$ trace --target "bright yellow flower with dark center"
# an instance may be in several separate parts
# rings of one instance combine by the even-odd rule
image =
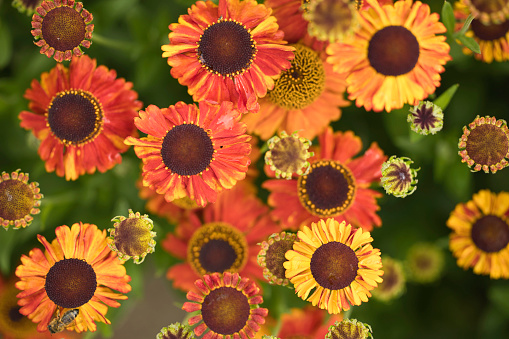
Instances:
[[[74,180],[86,173],[91,174],[98,170],[103,173],[122,161],[121,154],[129,148],[123,143],[124,137],[137,135],[133,120],[142,105],[136,92],[132,90],[132,84],[117,76],[115,71],[102,66],[97,66],[96,60],[86,55],[72,59],[68,68],[59,63],[50,72],[41,74],[41,81],[33,80],[30,88],[26,90],[24,97],[30,100],[29,107],[30,111],[24,111],[19,114],[21,128],[29,129],[40,140],[39,155],[45,162],[45,167],[48,172],[56,171],[57,176],[65,176],[66,180]]]
[[[330,218],[311,224],[311,227],[305,226],[298,233],[299,241],[295,242],[292,250],[286,252],[286,260],[284,264],[286,277],[294,284],[297,295],[322,309],[326,309],[329,313],[334,314],[350,309],[350,305],[359,305],[363,302],[367,302],[372,290],[382,281],[382,264],[379,250],[372,247],[371,243],[373,239],[368,232],[364,231],[360,228],[355,228],[344,222],[340,223],[334,219]],[[314,288],[313,295],[309,295]]]
[[[28,183],[29,178],[29,174],[21,173],[18,170],[10,174],[3,172],[0,178],[0,225],[7,231],[10,225],[14,225],[14,229],[24,228],[30,225],[33,219],[33,215],[40,213],[40,209],[38,208],[41,204],[41,200],[43,196],[40,192],[37,182]]]
[[[481,275],[488,275],[493,279],[509,279],[509,192],[493,193],[488,190],[481,190],[476,194],[465,204],[461,203],[457,205],[447,221],[447,226],[453,230],[450,236],[449,246],[453,254],[457,259],[457,265],[465,269],[473,268],[473,273]]]
[[[151,231],[153,227],[153,221],[146,215],[142,215],[138,212],[134,213],[130,208],[128,218],[119,215],[111,220],[115,222],[113,228],[108,229],[110,235],[108,238],[108,245],[113,251],[117,252],[119,260],[123,263],[132,257],[135,264],[139,264],[143,262],[147,254],[154,252],[156,243],[154,239],[156,233]]]
[[[205,275],[194,283],[199,293],[191,291],[186,294],[189,302],[185,302],[182,309],[188,312],[199,312],[199,314],[191,317],[188,321],[190,326],[200,324],[194,328],[195,335],[199,336],[203,335],[202,339],[225,338],[240,338],[245,339],[254,337],[256,332],[260,329],[260,324],[263,324],[268,313],[267,309],[258,307],[264,301],[255,283],[246,278],[242,278],[236,273],[225,272],[224,274],[215,273],[211,275]]]
[[[446,28],[439,20],[439,15],[435,13],[430,14],[429,6],[418,1],[404,0],[382,6],[375,0],[366,0],[372,8],[359,12],[360,27],[353,36],[341,42],[332,44],[327,47],[327,62],[332,63],[336,72],[349,74],[347,78],[349,99],[356,100],[356,106],[378,112],[384,110],[389,111],[403,107],[406,103],[415,104],[435,91],[440,85],[440,74],[446,69],[442,66],[450,59],[449,53],[450,47],[445,41],[447,37],[436,35],[446,32]]]
[[[509,158],[509,129],[505,120],[499,119],[498,120],[494,117],[481,117],[477,116],[471,124],[463,127],[463,134],[459,140],[458,147],[461,150],[457,153],[462,157],[461,161],[471,167],[473,172],[482,170],[486,173],[490,172],[495,173],[509,165],[507,158]]]
[[[98,229],[96,225],[79,222],[71,226],[60,226],[55,229],[57,237],[53,242],[49,243],[44,236],[38,235],[38,239],[43,245],[46,251],[42,252],[38,247],[31,250],[28,256],[22,255],[21,260],[22,264],[18,266],[15,273],[21,279],[15,285],[21,291],[18,295],[20,308],[19,312],[38,324],[37,331],[43,332],[48,330],[48,325],[58,309],[62,313],[70,309],[79,309],[76,323],[66,328],[77,332],[96,331],[95,320],[109,324],[109,320],[105,317],[108,307],[117,307],[121,304],[115,300],[127,300],[124,294],[132,290],[128,283],[131,279],[126,273],[124,266],[118,261],[116,253],[110,250],[107,245],[106,232]],[[113,290],[121,292],[116,294]]]
[[[240,122],[240,112],[234,109],[232,102],[224,101],[221,105],[206,101],[201,101],[198,108],[194,103],[189,105],[181,102],[162,109],[150,104],[145,111],[141,111],[134,122],[138,129],[149,136],[139,139],[129,136],[124,141],[126,145],[134,145],[135,154],[143,161],[143,185],[155,190],[159,194],[163,194],[168,202],[181,198],[188,197],[193,200],[200,206],[204,206],[209,202],[215,202],[218,193],[225,189],[230,189],[240,180],[244,179],[250,162],[249,155],[251,149],[250,136],[246,134],[246,125]]]
[[[259,111],[258,98],[266,95],[268,89],[273,89],[274,79],[285,69],[289,69],[294,47],[286,46],[282,33],[278,28],[275,17],[271,16],[271,10],[253,0],[219,0],[218,6],[211,1],[199,1],[188,10],[188,14],[179,16],[179,22],[170,25],[169,44],[162,46],[163,56],[171,67],[171,75],[178,79],[180,84],[188,87],[188,91],[195,101],[210,100],[216,102],[230,101],[243,113]]]
[[[474,54],[475,58],[484,62],[489,63],[494,61],[501,62],[509,60],[509,20],[505,17],[495,22],[490,22],[477,18],[473,19],[468,30],[465,35],[474,39],[479,45],[481,52],[480,54]],[[457,22],[455,30],[459,31],[463,25],[463,23],[471,13],[467,4],[469,0],[462,0],[454,2],[454,12]],[[463,47],[463,53],[469,55],[474,53],[468,47]]]
[[[50,1],[44,0],[36,11],[32,18],[32,35],[38,40],[34,43],[41,48],[40,53],[45,54],[49,57],[53,56],[56,61],[60,62],[71,59],[73,55],[80,57],[83,53],[79,46],[87,48],[91,46],[91,41],[94,25],[89,23],[93,20],[93,15],[83,8],[83,4],[74,0],[60,0]]]
[[[505,0],[462,0],[472,14],[472,15],[482,23],[486,25],[493,24],[499,24],[505,21],[509,18],[509,1]]]

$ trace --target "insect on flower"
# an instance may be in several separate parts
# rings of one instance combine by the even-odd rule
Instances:
[[[57,311],[58,313],[56,317],[57,318],[52,319],[48,325],[48,330],[52,333],[58,333],[64,331],[67,327],[75,325],[76,319],[79,313],[79,309],[72,309],[67,311],[60,317],[59,315],[59,311]]]

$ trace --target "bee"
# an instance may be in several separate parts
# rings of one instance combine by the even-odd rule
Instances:
[[[54,319],[52,319],[48,325],[48,330],[52,333],[57,333],[61,332],[66,328],[73,325],[74,324],[79,313],[79,309],[71,309],[67,311],[60,317],[58,313]]]

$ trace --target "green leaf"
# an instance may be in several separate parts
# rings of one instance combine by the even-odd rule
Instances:
[[[450,87],[436,99],[435,99],[433,103],[438,106],[442,108],[442,110],[445,110],[456,91],[459,86],[459,84],[455,84]]]
[[[442,9],[442,21],[447,30],[448,34],[453,34],[454,32],[455,19],[452,5],[449,2],[445,1],[444,2]]]
[[[472,37],[468,37],[464,35],[460,35],[457,37],[464,46],[468,48],[472,51],[477,54],[480,54],[481,52],[479,45]]]

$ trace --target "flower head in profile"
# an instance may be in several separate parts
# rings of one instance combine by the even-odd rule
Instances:
[[[41,81],[33,80],[30,88],[25,91],[25,98],[30,99],[29,107],[30,111],[24,111],[19,114],[21,127],[28,129],[40,140],[39,154],[48,172],[56,171],[57,176],[65,176],[66,180],[74,180],[86,173],[91,174],[98,170],[103,173],[122,161],[121,154],[129,148],[123,143],[124,137],[137,134],[133,119],[142,105],[136,92],[132,90],[132,83],[116,77],[116,72],[105,67],[96,65],[96,60],[85,56],[72,58],[68,68],[59,63],[50,72],[41,74]]]
[[[413,245],[408,252],[405,261],[405,267],[408,274],[408,279],[414,282],[425,284],[427,283],[431,283],[439,279],[443,272],[445,261],[443,250],[438,246],[432,243],[420,242]]]
[[[303,16],[304,19],[308,21],[308,31],[309,35],[315,37],[321,41],[327,41],[331,43],[341,41],[346,37],[352,34],[358,25],[358,13],[355,1],[345,0],[315,0],[305,2]]]
[[[241,113],[256,112],[260,109],[256,99],[266,95],[268,89],[273,89],[274,79],[285,69],[289,69],[294,47],[286,46],[283,37],[283,32],[279,30],[275,17],[271,16],[271,10],[262,4],[258,4],[255,0],[219,0],[218,6],[211,1],[205,2],[199,1],[189,9],[187,15],[181,15],[178,23],[170,24],[169,44],[162,46],[163,56],[171,67],[171,75],[178,79],[180,84],[188,87],[188,91],[195,101],[210,100],[216,102],[231,101]]]
[[[407,121],[411,123],[411,129],[415,132],[423,135],[434,134],[442,130],[443,126],[443,118],[444,116],[441,108],[437,105],[430,101],[421,101],[416,105],[410,109],[410,113],[407,118]]]
[[[447,221],[447,226],[452,229],[449,242],[450,249],[457,260],[458,266],[465,269],[472,268],[475,274],[488,275],[493,279],[509,279],[509,193],[503,192],[497,194],[487,190],[481,190],[466,203],[461,203],[457,205]]]
[[[336,323],[330,327],[328,332],[325,337],[325,339],[366,339],[373,338],[371,326],[367,324],[360,322],[356,319],[345,319]]]
[[[71,60],[72,56],[81,56],[83,53],[80,47],[90,48],[92,35],[94,25],[90,23],[93,19],[92,14],[83,8],[83,4],[74,0],[56,0],[54,1],[44,0],[38,8],[32,18],[32,34],[36,40],[34,43],[41,48],[40,53],[52,57],[59,62],[66,60]]]
[[[108,229],[110,235],[108,238],[108,245],[113,251],[117,252],[119,260],[123,263],[133,257],[134,263],[139,264],[143,262],[147,254],[154,252],[156,243],[154,239],[156,233],[152,231],[153,227],[153,222],[146,214],[142,215],[138,212],[134,213],[130,208],[128,217],[118,216],[111,220],[115,222],[113,228]]]
[[[34,12],[36,8],[40,6],[43,0],[13,0],[12,2],[12,6],[18,9],[18,11],[22,13],[26,13],[28,15],[32,15]]]
[[[486,63],[492,63],[493,61],[502,62],[509,60],[509,20],[505,14],[501,15],[497,15],[496,21],[489,15],[482,15],[479,11],[472,7],[472,3],[481,2],[478,0],[459,0],[454,3],[454,13],[457,23],[455,27],[456,32],[460,30],[468,16],[477,12],[481,15],[474,18],[464,36],[473,38],[479,45],[481,53],[474,53],[475,60],[476,59]],[[489,1],[484,9],[491,7],[493,9],[499,5],[503,5],[506,9],[509,9],[509,3],[505,0],[500,1]],[[467,55],[473,54],[471,50],[465,46],[462,52]]]
[[[107,245],[106,232],[98,229],[96,225],[79,222],[71,226],[60,226],[55,229],[56,237],[50,244],[45,237],[38,235],[38,239],[45,248],[45,253],[37,247],[30,251],[29,256],[23,255],[21,259],[22,264],[18,266],[15,273],[20,280],[16,283],[16,287],[21,291],[18,295],[20,308],[19,312],[38,324],[37,331],[43,332],[48,330],[48,325],[58,310],[61,315],[63,310],[79,309],[76,323],[66,329],[79,332],[96,330],[95,320],[109,324],[109,320],[105,317],[108,307],[120,307],[118,300],[128,299],[124,294],[132,290],[128,283],[131,279],[126,273],[124,266],[118,261],[116,253],[110,250]]]
[[[384,280],[379,284],[377,288],[372,291],[373,298],[387,302],[395,299],[401,296],[405,292],[406,279],[404,271],[403,263],[399,260],[386,256],[382,256],[382,262],[384,274]]]
[[[450,59],[449,52],[450,48],[446,41],[446,37],[438,34],[446,32],[446,28],[439,20],[439,15],[435,13],[430,14],[429,6],[418,1],[404,0],[397,1],[393,4],[381,5],[375,0],[366,0],[372,9],[359,11],[360,27],[354,35],[340,42],[329,45],[326,50],[328,55],[327,62],[333,64],[335,72],[348,73],[347,79],[349,99],[355,100],[357,106],[378,112],[384,110],[388,112],[402,107],[406,103],[412,104],[424,99],[440,85],[440,74],[446,69],[442,66]]]
[[[195,285],[198,292],[191,291],[187,293],[188,302],[184,303],[182,309],[188,312],[199,312],[188,320],[190,326],[198,324],[194,329],[195,336],[203,335],[203,339],[221,338],[253,338],[263,324],[268,313],[268,309],[259,307],[263,300],[255,283],[247,278],[241,278],[238,273],[226,272],[222,274],[216,273],[205,275],[200,279],[196,280]]]
[[[163,249],[184,262],[173,265],[167,272],[167,278],[173,281],[174,287],[188,291],[194,288],[194,281],[205,274],[229,272],[236,272],[252,280],[263,279],[263,270],[257,263],[257,256],[260,249],[258,244],[272,234],[280,231],[280,227],[271,219],[268,208],[261,200],[256,197],[254,187],[242,181],[231,190],[220,193],[216,202],[208,205],[202,211],[200,220],[198,213],[189,213],[188,220],[183,220],[177,225],[175,232],[169,233],[162,243]]]
[[[299,136],[298,132],[295,132],[289,135],[284,131],[278,136],[276,135],[267,141],[267,145],[269,149],[265,154],[265,162],[275,174],[276,178],[285,178],[289,180],[294,173],[298,175],[308,174],[310,165],[308,159],[314,155],[314,153],[307,151],[311,145],[311,140]]]
[[[193,332],[189,326],[177,322],[170,325],[161,329],[161,331],[157,334],[156,339],[195,339]]]
[[[333,314],[348,310],[352,306],[367,302],[371,295],[370,291],[377,287],[378,283],[382,283],[382,264],[379,250],[372,247],[371,243],[373,239],[369,232],[347,225],[344,221],[340,223],[334,219],[330,218],[311,224],[311,227],[305,226],[298,233],[299,241],[295,242],[292,250],[285,253],[288,261],[284,263],[287,278],[294,284],[297,295],[303,299],[311,302],[313,306],[317,306]],[[308,295],[314,290],[311,296]]]
[[[461,157],[463,163],[467,163],[474,173],[482,169],[485,173],[495,173],[509,165],[507,158],[509,158],[509,129],[505,120],[495,118],[490,116],[482,117],[477,116],[468,126],[463,126],[463,135],[459,138],[458,148],[460,149],[458,153]]]
[[[30,225],[33,219],[33,215],[40,213],[41,200],[43,196],[40,192],[37,182],[28,183],[29,177],[29,173],[20,173],[18,169],[10,174],[3,172],[0,178],[0,224],[6,231],[12,224],[14,229],[24,228]]]
[[[356,227],[361,227],[370,232],[374,226],[381,226],[381,219],[376,213],[379,209],[376,198],[382,197],[380,193],[369,188],[371,184],[379,181],[381,176],[381,166],[387,158],[375,142],[366,150],[365,154],[357,158],[353,158],[362,148],[362,141],[350,131],[333,133],[332,128],[328,127],[324,133],[319,136],[319,145],[315,150],[315,156],[309,159],[311,165],[308,173],[296,179],[284,180],[271,179],[264,182],[262,186],[270,191],[268,202],[274,208],[271,213],[276,220],[280,221],[283,228],[295,230],[312,222],[317,222],[323,218],[333,217],[339,222],[344,221]]]
[[[263,277],[271,284],[275,284],[285,286],[289,285],[290,281],[286,278],[285,273],[284,263],[286,259],[285,255],[287,251],[291,250],[297,238],[296,234],[285,232],[274,233],[261,243],[260,242],[261,249],[257,257],[258,264],[263,268]]]
[[[397,197],[403,198],[413,193],[416,189],[416,185],[418,181],[416,178],[418,169],[414,169],[409,166],[414,162],[410,158],[404,157],[397,157],[393,154],[387,161],[383,163],[381,171],[382,175],[381,182],[387,194],[391,194]]]
[[[340,108],[350,104],[344,97],[346,86],[346,75],[333,72],[332,65],[325,62],[325,54],[313,46],[311,40],[305,38],[294,44],[295,50],[295,56],[289,69],[284,71],[276,81],[273,89],[267,92],[267,96],[259,100],[261,110],[256,114],[248,114],[243,117],[243,121],[247,123],[249,132],[259,135],[261,139],[268,139],[278,132],[287,131],[299,131],[299,135],[312,140],[327,127],[330,122],[338,120],[341,116],[342,112]]]
[[[509,2],[506,0],[461,0],[469,10],[474,17],[482,23],[486,25],[491,24],[500,24],[506,21],[509,17]]]
[[[224,189],[230,189],[240,180],[245,178],[250,161],[248,156],[251,150],[250,136],[245,133],[246,129],[245,124],[239,122],[240,113],[233,109],[233,103],[225,101],[220,105],[205,101],[201,101],[198,108],[195,104],[186,104],[181,102],[162,109],[150,104],[145,111],[140,111],[139,117],[135,118],[135,126],[149,136],[139,139],[130,136],[124,140],[127,145],[134,145],[135,154],[143,161],[143,185],[155,190],[159,194],[163,194],[168,202],[187,197],[193,200],[200,206],[204,206],[209,202],[215,202],[218,193]]]

